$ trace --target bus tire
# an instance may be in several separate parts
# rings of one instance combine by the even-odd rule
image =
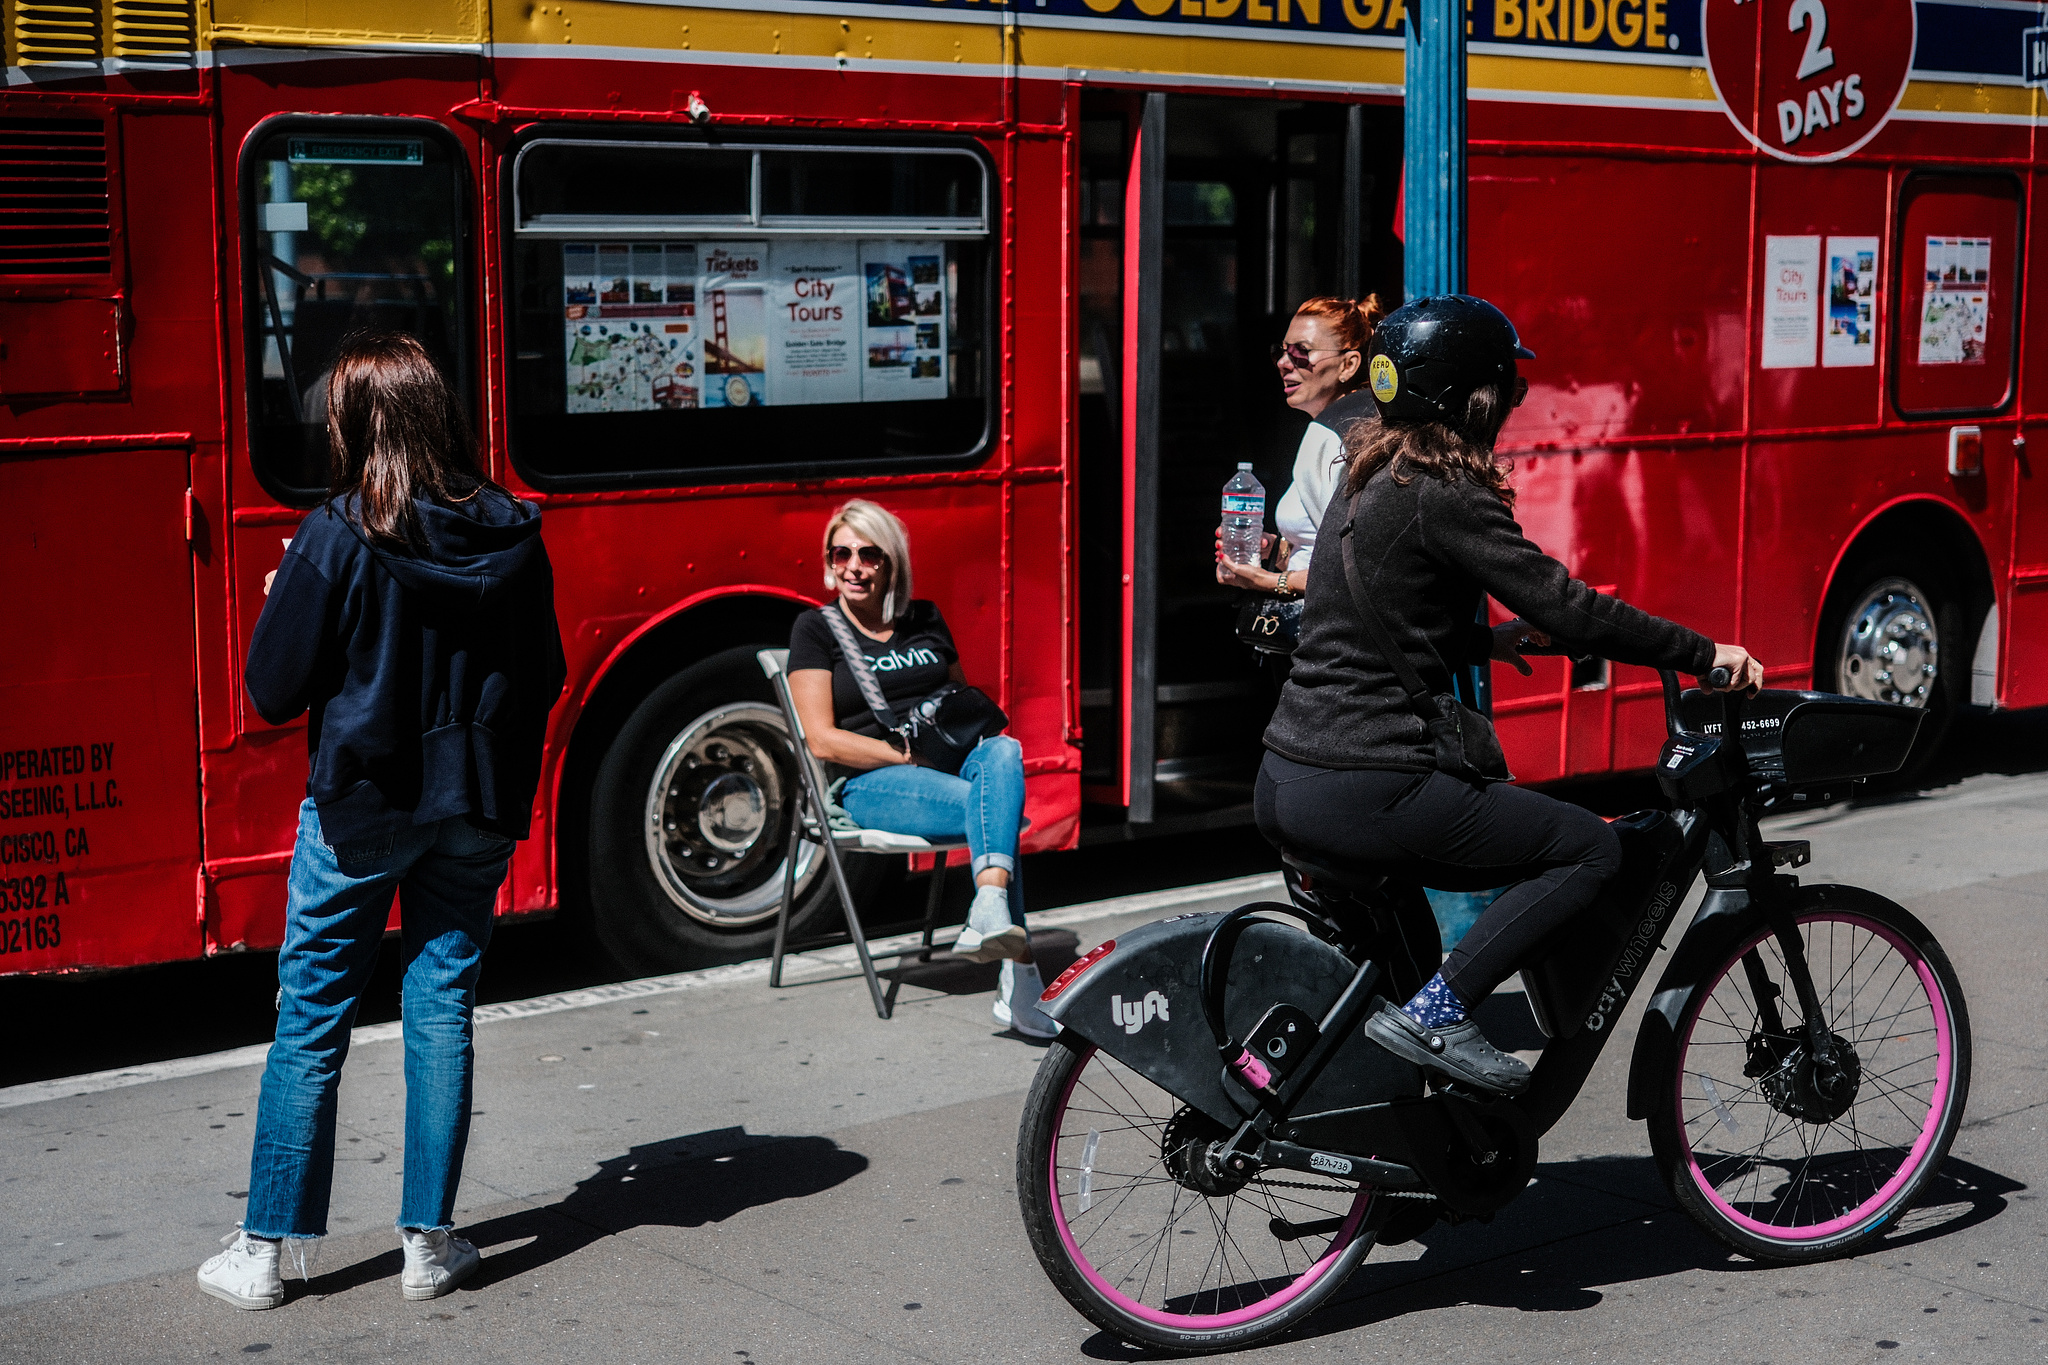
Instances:
[[[1844,563],[1824,603],[1818,635],[1814,676],[1817,690],[1919,707],[1928,712],[1913,749],[1902,769],[1882,781],[1894,785],[1910,782],[1935,756],[1960,704],[1967,700],[1971,664],[1965,626],[1964,595],[1950,573],[1933,563],[1917,562],[1896,552],[1879,550]]]
[[[654,689],[634,710],[601,760],[591,787],[587,849],[591,928],[614,968],[630,976],[662,974],[762,956],[771,951],[783,880],[784,850],[799,776],[773,690],[755,660],[755,646],[742,646],[703,659]],[[837,910],[829,872],[815,846],[801,846],[791,933],[800,938]],[[866,899],[888,872],[877,858],[848,859],[848,879],[857,901]]]

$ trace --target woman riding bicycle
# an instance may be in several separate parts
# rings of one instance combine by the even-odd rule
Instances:
[[[1423,886],[1468,891],[1506,887],[1406,1006],[1385,1008],[1366,1025],[1369,1036],[1395,1054],[1489,1092],[1516,1094],[1529,1084],[1528,1067],[1489,1044],[1468,1014],[1503,981],[1537,956],[1547,937],[1586,908],[1619,865],[1619,844],[1602,819],[1583,809],[1514,785],[1465,781],[1439,770],[1430,732],[1355,606],[1349,575],[1334,562],[1311,577],[1294,666],[1266,735],[1254,807],[1267,840],[1306,856],[1374,867],[1415,899]],[[1741,646],[1722,644],[1588,588],[1526,538],[1511,513],[1515,496],[1493,447],[1507,416],[1527,392],[1516,359],[1532,359],[1506,315],[1480,298],[1454,294],[1416,300],[1382,319],[1370,344],[1369,380],[1382,421],[1354,426],[1347,444],[1350,472],[1329,510],[1325,554],[1338,561],[1338,529],[1347,526],[1362,588],[1428,694],[1449,693],[1455,668],[1497,658],[1529,673],[1517,645],[1556,637],[1618,662],[1702,674],[1725,666],[1738,689],[1761,686],[1762,668]],[[1487,594],[1520,617],[1490,631],[1476,619]]]

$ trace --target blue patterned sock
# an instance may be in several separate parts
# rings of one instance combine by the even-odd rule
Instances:
[[[1465,1005],[1439,975],[1434,976],[1403,1008],[1403,1012],[1423,1028],[1445,1028],[1461,1022],[1468,1016]]]

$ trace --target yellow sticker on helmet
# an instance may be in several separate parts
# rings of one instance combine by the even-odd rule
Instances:
[[[1398,371],[1393,361],[1383,354],[1372,356],[1369,367],[1369,380],[1371,389],[1376,399],[1382,402],[1390,402],[1396,397],[1399,387]]]

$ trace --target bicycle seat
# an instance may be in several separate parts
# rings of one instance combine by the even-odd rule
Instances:
[[[1323,855],[1306,855],[1290,848],[1282,848],[1280,852],[1283,862],[1316,886],[1362,894],[1368,894],[1379,890],[1387,880],[1387,873],[1375,864],[1346,862],[1329,858]]]

